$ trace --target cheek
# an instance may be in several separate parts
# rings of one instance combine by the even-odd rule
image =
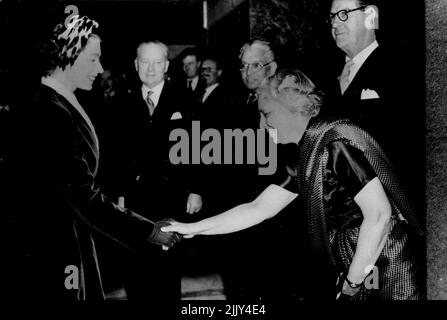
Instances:
[[[248,76],[248,80],[253,83],[259,84],[261,82],[262,78],[257,74],[252,74]]]

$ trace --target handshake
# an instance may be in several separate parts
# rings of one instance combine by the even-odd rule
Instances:
[[[172,248],[175,244],[183,239],[182,235],[176,232],[165,232],[161,231],[162,227],[170,226],[174,220],[170,218],[166,218],[154,223],[153,229],[148,239],[150,242],[161,245],[168,248]]]

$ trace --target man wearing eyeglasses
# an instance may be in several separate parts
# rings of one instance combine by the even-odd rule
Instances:
[[[227,298],[233,300],[246,300],[259,301],[263,296],[266,289],[266,278],[270,273],[264,267],[270,259],[261,241],[269,231],[264,227],[237,234],[229,235],[226,239],[225,255],[232,255],[232,261],[223,264],[222,276]],[[269,42],[257,39],[253,39],[241,47],[239,57],[241,64],[239,68],[243,85],[242,91],[237,93],[233,91],[235,107],[225,111],[229,117],[226,123],[234,129],[247,130],[258,130],[260,123],[260,114],[258,110],[257,94],[256,90],[261,86],[265,79],[275,73],[277,66],[274,53]],[[232,192],[225,192],[227,199],[220,204],[226,206],[239,201],[247,200],[256,197],[257,190],[262,182],[258,174],[258,164],[233,165],[226,169],[226,180]]]
[[[403,102],[407,93],[401,91],[406,89],[408,80],[402,77],[408,67],[402,63],[411,52],[399,53],[399,50],[387,50],[378,42],[376,37],[379,26],[379,6],[382,2],[371,0],[333,0],[328,19],[331,26],[331,32],[336,44],[345,54],[345,59],[339,70],[338,83],[340,95],[336,111],[339,115],[352,119],[375,137],[393,162],[409,162],[403,157],[402,143],[406,138],[406,130],[413,130],[410,125],[406,123],[407,129],[403,129],[402,114],[411,117],[407,110],[399,110],[400,106],[412,101]],[[393,37],[393,44],[400,40]],[[403,130],[395,130],[400,127]],[[397,134],[403,136],[398,138]]]
[[[225,251],[227,256],[231,255],[232,259],[223,266],[223,281],[227,298],[231,300],[250,300],[254,301],[297,298],[297,282],[293,278],[302,271],[289,259],[290,251],[289,243],[294,243],[296,247],[297,238],[292,238],[286,225],[296,225],[289,220],[290,214],[286,217],[272,220],[257,228],[225,236]],[[239,58],[241,64],[239,68],[244,89],[235,99],[235,108],[227,108],[226,112],[230,115],[229,122],[234,128],[258,130],[260,126],[260,114],[258,108],[258,101],[257,90],[265,83],[267,78],[275,74],[277,67],[274,50],[269,42],[258,39],[254,39],[241,46]],[[220,204],[228,205],[237,201],[241,201],[256,198],[256,193],[275,181],[285,169],[281,162],[281,147],[277,145],[277,173],[271,176],[258,176],[258,164],[234,165],[227,170],[226,180],[230,182],[226,192],[221,192],[228,197]],[[269,261],[277,261],[281,268],[272,267]],[[269,143],[267,134],[265,144]]]
[[[332,36],[338,46],[345,54],[345,62],[344,67],[340,69],[338,80],[341,96],[341,112],[360,123],[376,135],[381,133],[374,127],[378,124],[371,120],[370,112],[374,109],[376,113],[384,95],[383,67],[381,49],[376,39],[375,31],[378,27],[378,18],[379,12],[377,6],[373,5],[366,1],[360,0],[333,0],[329,18],[332,29]]]
[[[243,45],[240,51],[239,57],[241,62],[240,70],[243,83],[248,90],[248,93],[243,98],[246,105],[244,112],[245,117],[244,122],[248,127],[257,129],[259,126],[260,116],[257,105],[257,99],[256,90],[260,87],[264,80],[276,72],[277,66],[274,53],[269,43],[262,40],[255,39]]]

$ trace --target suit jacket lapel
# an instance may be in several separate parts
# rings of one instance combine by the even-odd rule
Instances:
[[[348,87],[345,92],[344,97],[349,98],[360,99],[361,90],[366,88],[363,87],[368,84],[370,75],[372,68],[374,68],[380,53],[380,47],[377,47],[364,62],[363,64],[356,74],[354,78]]]

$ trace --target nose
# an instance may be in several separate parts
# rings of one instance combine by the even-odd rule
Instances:
[[[332,28],[334,29],[338,26],[343,23],[338,17],[339,16],[336,16],[332,19],[331,24]]]
[[[153,62],[149,62],[147,67],[147,71],[150,72],[152,72],[154,69],[154,64]]]
[[[97,64],[97,73],[99,74],[104,72],[104,70],[102,66],[100,61],[98,59]]]
[[[268,129],[267,124],[267,120],[265,115],[266,114],[261,111],[260,112],[260,120],[259,127],[262,129]]]
[[[251,67],[247,67],[243,70],[242,74],[247,77],[254,72],[251,71]]]

